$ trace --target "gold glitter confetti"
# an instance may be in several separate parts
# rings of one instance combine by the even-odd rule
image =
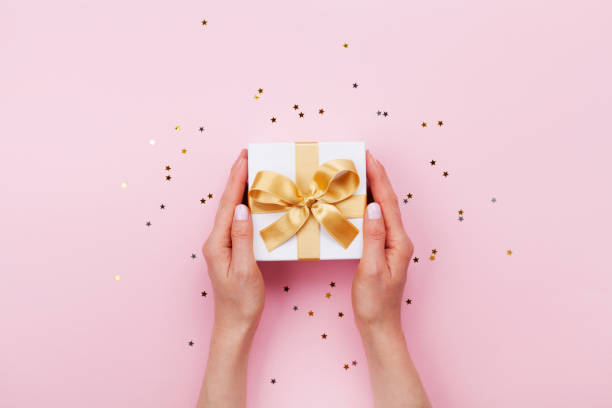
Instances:
[[[343,46],[344,48],[348,48],[349,46],[349,44],[348,43],[344,43]]]
[[[463,215],[464,213],[464,212],[461,208],[458,212],[459,215]]]
[[[330,297],[331,299],[332,294],[328,292],[325,294],[325,297],[329,299]]]
[[[510,250],[507,250],[507,255],[512,255],[512,250],[508,249]]]
[[[180,126],[176,125],[178,126],[175,126],[175,130],[177,130],[177,131],[181,129]]]
[[[122,182],[121,184],[121,188],[125,188],[123,189],[127,188],[127,182]]]
[[[255,94],[254,97],[255,100],[258,100],[260,98],[258,94]]]
[[[435,259],[435,256],[433,255],[432,255],[428,258],[432,261],[436,260]]]
[[[120,279],[120,275],[115,275],[115,277],[114,277],[116,281],[119,281]]]
[[[183,148],[181,151],[181,153],[186,154],[187,153],[187,149]]]

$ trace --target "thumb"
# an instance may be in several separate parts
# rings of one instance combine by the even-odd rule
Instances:
[[[239,267],[247,267],[252,264],[254,258],[253,251],[253,227],[248,207],[244,204],[240,204],[235,207],[233,220],[231,227],[232,255],[232,265]]]
[[[362,259],[367,262],[378,263],[379,260],[384,259],[385,249],[386,231],[380,205],[375,202],[371,202],[366,209],[366,215],[363,226],[364,240],[364,245]]]

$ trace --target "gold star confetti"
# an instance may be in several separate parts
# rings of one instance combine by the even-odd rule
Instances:
[[[182,154],[186,154],[187,153],[187,149],[183,148],[181,151]]]
[[[274,117],[273,117],[270,119],[272,123],[276,123],[276,120],[278,120]]]
[[[421,125],[423,128],[427,127],[427,123],[426,122],[422,122]]]
[[[213,194],[211,193],[209,193],[207,197],[210,199],[214,198],[213,197]]]
[[[348,48],[349,46],[349,44],[348,43],[344,43],[343,46],[344,48]]]
[[[127,188],[127,182],[122,182],[121,184],[121,188],[125,188],[123,189]]]
[[[512,255],[512,250],[508,249],[510,250],[507,250],[507,255]]]
[[[176,125],[178,126],[175,126],[175,130],[177,130],[177,131],[181,129],[180,126]]]
[[[309,317],[310,316],[314,316],[314,312],[311,310],[309,311],[308,312]]]
[[[444,171],[443,174],[444,177],[448,177],[449,174],[448,171]]]
[[[341,318],[345,315],[344,314],[343,312],[339,312],[338,315],[339,318]]]
[[[350,369],[349,368],[349,365],[348,364],[344,364],[343,368],[346,370]]]
[[[299,108],[299,105],[295,104],[294,106],[293,104],[293,109],[296,110],[300,109]]]
[[[265,91],[261,88],[259,88],[257,92],[260,94],[261,94]]]
[[[206,26],[207,25],[207,21],[206,20],[202,20],[201,23],[202,25]]]
[[[325,294],[325,297],[329,299],[330,297],[331,299],[332,294],[328,292]]]
[[[433,255],[432,255],[428,258],[432,261],[436,260],[435,259],[435,256]]]
[[[324,114],[325,110],[324,112],[324,109],[319,109],[318,113],[320,114]]]
[[[119,281],[120,279],[120,275],[115,275],[115,277],[114,277],[116,281]]]
[[[327,334],[325,333],[324,333],[321,335],[322,339],[326,339],[327,338]]]
[[[459,215],[463,215],[464,212],[461,208],[458,212]]]
[[[254,97],[255,100],[258,100],[260,98],[258,94],[255,94]]]
[[[438,126],[441,126],[439,127],[443,126],[443,121],[439,121],[437,122]]]

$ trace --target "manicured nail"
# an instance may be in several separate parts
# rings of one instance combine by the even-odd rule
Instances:
[[[234,215],[234,219],[238,221],[248,220],[248,210],[247,206],[243,204],[240,204],[236,206]]]
[[[368,219],[380,219],[382,216],[381,209],[378,203],[374,202],[371,202],[367,207],[367,215]]]

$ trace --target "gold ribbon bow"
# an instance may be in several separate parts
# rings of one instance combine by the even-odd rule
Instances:
[[[363,217],[365,205],[365,195],[353,195],[359,185],[359,177],[352,160],[338,159],[326,162],[317,168],[308,183],[301,183],[303,188],[307,186],[307,191],[303,191],[291,179],[278,173],[270,171],[259,171],[255,177],[248,195],[249,205],[253,213],[287,212],[281,218],[259,231],[267,249],[271,251],[282,244],[302,229],[309,220],[310,213],[345,250],[360,231],[345,218]],[[318,236],[307,238],[309,246],[319,245]],[[318,248],[313,252],[318,254]],[[304,173],[300,177],[304,180]]]

